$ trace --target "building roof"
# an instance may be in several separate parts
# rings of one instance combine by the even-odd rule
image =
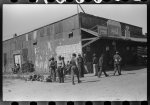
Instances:
[[[20,37],[21,36],[29,33],[35,31],[39,29],[47,26],[50,25],[57,23],[64,20],[72,17],[78,15],[76,14],[73,15],[68,17],[55,22],[51,23],[47,25],[45,25],[43,26],[33,30],[17,36],[15,37]],[[132,38],[133,41],[144,41],[145,42],[146,41],[147,43],[147,36],[146,39],[144,38],[145,39],[141,38]],[[99,18],[107,19],[109,18],[107,18],[96,16],[89,14],[81,12],[79,14],[83,15],[87,15]],[[4,40],[3,42],[13,39],[14,38],[9,38],[11,39]],[[121,23],[129,25],[132,25],[131,24],[120,22]],[[133,25],[131,26],[134,26],[140,28],[141,28],[141,27]],[[110,20],[112,20],[111,18]],[[116,21],[115,19],[114,21]],[[145,37],[144,35],[143,37]],[[118,20],[118,22],[119,22],[119,21]]]

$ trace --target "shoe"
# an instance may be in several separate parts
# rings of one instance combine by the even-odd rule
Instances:
[[[75,83],[72,83],[72,85],[75,85]]]
[[[79,83],[81,83],[80,79],[78,82]]]
[[[106,75],[107,78],[109,75]]]

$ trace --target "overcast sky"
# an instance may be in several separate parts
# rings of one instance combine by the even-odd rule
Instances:
[[[77,5],[73,4],[72,5],[50,4],[33,4],[35,5],[18,4],[10,5],[8,4],[6,5],[7,4],[3,5],[3,40],[9,39],[12,38],[14,33],[16,33],[19,35],[29,32],[35,29],[40,27],[57,21],[75,14],[77,13]],[[147,6],[143,4],[129,5],[125,4],[116,5],[108,4],[106,5],[102,4],[97,4],[91,5],[93,4],[85,5],[83,4],[81,5],[85,12],[93,15],[123,22],[141,27],[143,28],[143,33],[147,33]]]

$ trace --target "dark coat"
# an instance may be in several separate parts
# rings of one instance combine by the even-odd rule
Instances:
[[[96,56],[94,56],[93,59],[93,64],[98,64],[98,61]]]

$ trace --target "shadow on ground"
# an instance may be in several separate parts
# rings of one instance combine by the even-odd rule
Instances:
[[[123,67],[122,70],[125,71],[140,70],[148,67],[144,66],[129,66],[127,67]]]
[[[121,70],[123,71],[127,71],[140,70],[148,67],[146,66],[122,66]],[[106,71],[114,71],[114,69],[113,68],[110,68],[106,69]]]

